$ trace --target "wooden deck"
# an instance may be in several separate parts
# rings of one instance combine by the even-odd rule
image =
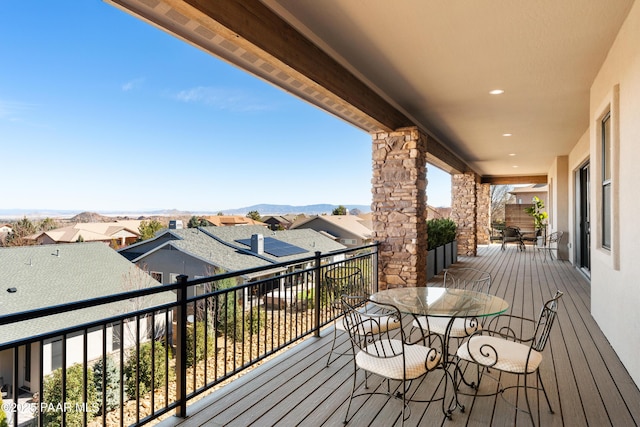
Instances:
[[[549,414],[542,397],[539,410],[542,426],[632,426],[640,424],[640,392],[590,314],[590,284],[569,262],[544,260],[540,254],[533,256],[531,247],[522,253],[512,244],[503,252],[498,244],[480,247],[477,258],[462,257],[454,267],[475,267],[490,271],[492,278],[492,293],[506,299],[511,305],[510,313],[535,318],[546,300],[558,289],[565,293],[560,301],[558,317],[540,370],[556,414]],[[332,338],[332,330],[323,330],[321,338],[310,338],[213,393],[190,405],[186,420],[173,417],[163,422],[162,426],[261,426],[274,425],[335,426],[342,425],[353,380],[353,368],[349,356],[342,356],[327,369],[325,365]],[[451,421],[442,416],[441,402],[410,404],[411,414],[405,426],[493,426],[530,425],[528,416],[505,401],[515,396],[475,399],[465,396],[460,399],[466,407],[465,412],[455,411]],[[401,402],[382,396],[354,400],[357,412],[349,425],[400,426]],[[423,382],[415,385],[415,397],[442,396],[442,373],[435,371],[427,376]],[[339,338],[342,350],[348,348],[347,336],[343,335]],[[537,408],[537,396],[533,393],[533,406]],[[357,378],[360,384],[364,377],[359,371]]]

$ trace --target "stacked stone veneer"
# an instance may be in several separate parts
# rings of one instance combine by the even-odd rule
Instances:
[[[427,136],[414,127],[399,129],[393,132],[372,133],[373,145],[373,167],[372,190],[373,233],[374,239],[380,242],[379,253],[379,289],[402,287],[426,286],[426,257],[427,253],[426,200],[426,168]]]
[[[477,231],[477,244],[489,244],[489,230],[491,226],[491,201],[490,184],[480,184],[476,184],[477,200],[477,211],[476,215]]]
[[[476,183],[477,181],[475,173],[452,174],[452,206],[451,219],[456,223],[457,227],[458,255],[476,256],[477,252],[477,221],[478,205],[477,188]]]

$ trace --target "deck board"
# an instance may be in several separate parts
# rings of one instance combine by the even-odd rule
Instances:
[[[558,317],[540,369],[555,414],[548,413],[545,399],[532,394],[535,418],[540,417],[542,426],[563,426],[586,425],[601,426],[638,425],[640,421],[640,392],[590,314],[590,285],[583,275],[567,262],[545,259],[530,246],[523,252],[509,244],[503,252],[498,244],[480,247],[476,257],[460,257],[452,268],[471,267],[487,270],[492,274],[491,292],[509,302],[511,313],[535,319],[545,302],[558,289],[563,291]],[[342,425],[353,380],[353,369],[350,356],[341,356],[327,368],[326,360],[334,334],[329,326],[319,338],[311,337],[189,406],[187,419],[172,417],[162,422],[162,427],[183,426],[254,426],[277,425],[333,426]],[[529,425],[528,415],[515,409],[501,397],[481,397],[459,396],[467,410],[454,412],[452,420],[446,420],[441,411],[442,402],[412,403],[410,416],[404,425],[463,426],[490,425]],[[379,396],[355,399],[351,413],[356,413],[349,425],[387,426],[400,424],[401,405],[397,400]],[[442,374],[436,371],[415,387],[415,395],[423,399],[442,395]],[[347,337],[343,334],[338,337],[338,352],[349,349]],[[442,275],[430,279],[429,285],[440,283]],[[365,377],[360,371],[356,377],[360,387]],[[503,376],[500,380],[507,384],[516,378]],[[497,386],[483,381],[483,390]],[[374,379],[370,379],[370,387],[381,384]],[[514,400],[516,395],[505,397]]]

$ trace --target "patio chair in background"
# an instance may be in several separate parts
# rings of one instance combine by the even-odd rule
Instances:
[[[444,274],[443,285],[446,288],[451,288],[471,290],[484,293],[488,293],[491,285],[491,277],[490,273],[478,269],[465,267],[452,270],[445,270]],[[412,323],[411,334],[416,330],[422,331],[423,335],[433,333],[444,336],[451,317],[422,316],[415,319]],[[455,318],[451,327],[448,338],[463,338],[468,336],[482,327],[478,319],[474,318]]]
[[[364,396],[379,394],[402,399],[402,426],[408,417],[406,410],[411,399],[407,396],[412,380],[420,378],[440,366],[441,355],[436,349],[407,342],[404,330],[400,328],[393,338],[386,332],[396,324],[401,322],[401,313],[395,306],[366,300],[365,304],[375,307],[374,312],[363,313],[359,308],[360,300],[356,297],[343,296],[342,301],[344,313],[344,322],[351,341],[354,356],[353,361],[354,370],[353,385],[345,417],[345,425],[350,420],[349,413],[354,398]],[[365,371],[365,390],[369,388],[369,373],[382,377],[387,382],[386,393],[380,392],[376,386],[372,392],[366,391],[356,395],[357,385],[357,372],[359,368]],[[391,380],[402,382],[398,391],[392,393]]]
[[[458,348],[457,355],[460,361],[465,361],[477,366],[477,377],[476,382],[470,383],[463,378],[464,382],[475,389],[474,402],[476,397],[501,395],[508,390],[518,388],[523,388],[528,412],[532,423],[535,426],[528,390],[533,389],[538,392],[542,390],[546,399],[550,412],[554,413],[540,374],[539,368],[543,358],[542,353],[548,341],[558,310],[558,301],[564,294],[558,290],[553,297],[545,303],[537,321],[517,316],[505,314],[496,316],[489,321],[485,329],[475,332]],[[519,376],[516,385],[504,387],[500,383],[496,393],[478,394],[481,380],[489,369]],[[528,376],[535,373],[537,380],[535,386],[528,383]],[[533,330],[532,335],[522,338],[522,330]],[[520,385],[520,376],[524,377],[524,385]],[[455,372],[461,372],[459,365]],[[536,325],[533,329],[526,326]]]
[[[520,251],[525,251],[525,245],[520,232],[519,228],[515,227],[505,227],[502,231],[502,245],[501,249],[505,251],[505,245],[509,243],[513,243],[517,244]]]
[[[345,295],[359,298],[362,302],[358,307],[361,312],[367,312],[367,307],[364,302],[370,295],[371,291],[370,286],[365,285],[362,272],[360,268],[352,266],[337,266],[328,270],[325,274],[325,280],[327,287],[327,295],[330,300],[330,305],[334,319],[333,337],[332,346],[327,359],[327,367],[341,355],[349,354],[351,348],[346,352],[341,353],[332,360],[331,359],[335,349],[338,332],[346,332],[346,325],[342,316],[343,312],[341,297]],[[385,327],[395,329],[401,326],[400,322],[387,322],[385,321],[380,323]]]
[[[553,256],[552,251],[556,251],[556,257],[557,259],[557,254],[559,243],[560,243],[565,232],[561,231],[557,231],[549,234],[546,239],[544,246],[540,247],[540,246],[536,247],[537,250],[544,252],[544,260],[546,260],[547,252],[551,260],[553,260]]]

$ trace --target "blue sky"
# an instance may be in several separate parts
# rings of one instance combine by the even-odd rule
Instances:
[[[58,209],[102,212],[174,209],[195,212],[238,208],[262,203],[300,205],[321,203],[371,205],[371,137],[366,133],[99,0],[70,1],[2,0],[0,15],[0,138],[2,150],[2,193],[0,209]],[[450,206],[450,176],[429,166],[429,205]]]

